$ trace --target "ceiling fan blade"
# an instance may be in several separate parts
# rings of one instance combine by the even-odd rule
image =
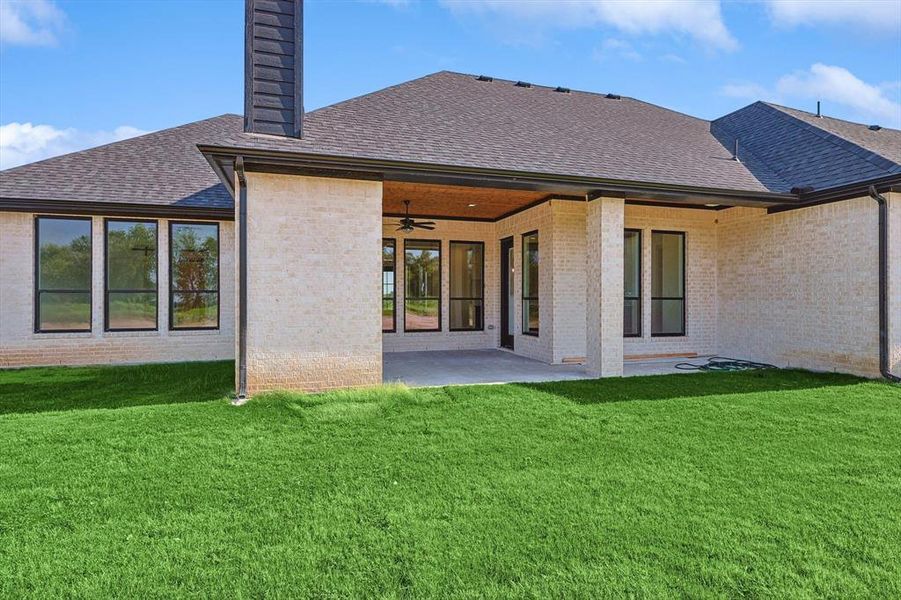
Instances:
[[[433,230],[436,228],[432,225],[427,225],[416,223],[414,223],[413,226],[421,229],[428,230]]]
[[[435,222],[431,221],[419,221],[415,222],[421,225],[430,225],[434,226],[435,224]]]

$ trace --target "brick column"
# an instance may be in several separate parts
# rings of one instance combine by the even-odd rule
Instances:
[[[312,391],[380,384],[382,377],[381,290],[382,182],[298,176],[247,172],[247,394],[273,389]]]
[[[587,354],[586,368],[590,375],[601,377],[621,376],[623,372],[623,269],[624,200],[602,197],[589,202],[586,223],[587,258],[586,273],[587,338],[586,342]]]

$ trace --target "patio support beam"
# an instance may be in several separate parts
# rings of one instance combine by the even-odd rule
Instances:
[[[586,225],[587,256],[586,273],[587,338],[586,342],[587,356],[586,369],[589,374],[596,377],[614,377],[623,375],[623,251],[624,199],[601,196],[588,202]]]

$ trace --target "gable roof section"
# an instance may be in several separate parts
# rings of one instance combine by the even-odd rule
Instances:
[[[724,146],[731,147],[736,138],[739,143],[739,157],[758,178],[774,191],[788,191],[794,188],[811,188],[819,190],[901,174],[901,165],[897,159],[901,149],[901,132],[889,129],[871,131],[865,126],[835,119],[821,118],[799,111],[761,102],[757,102],[711,122],[711,131]]]
[[[195,146],[200,139],[219,139],[243,127],[243,118],[238,115],[224,115],[69,154],[6,170],[0,173],[0,201],[30,201],[47,203],[75,201],[89,203],[136,205],[182,209],[233,209],[233,201],[229,192]]]
[[[506,80],[481,81],[475,76],[443,71],[305,114],[303,140],[236,132],[224,141],[232,148],[471,168],[763,192],[768,190],[744,165],[730,160],[730,154],[710,132],[709,122],[630,98],[610,99],[601,94],[575,91],[561,92],[542,86],[523,87]]]

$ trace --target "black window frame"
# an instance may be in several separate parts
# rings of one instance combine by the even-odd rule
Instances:
[[[541,303],[540,298],[540,287],[536,291],[538,295],[534,296],[526,296],[525,282],[526,272],[526,238],[534,236],[538,239],[539,255],[539,286],[541,281],[540,274],[540,266],[541,262],[540,253],[540,240],[539,229],[521,234],[521,305],[522,317],[520,322],[521,334],[533,337],[540,337],[540,307]],[[534,301],[538,303],[539,311],[539,326],[537,330],[526,329],[525,324],[527,319],[526,314],[526,300],[530,303]]]
[[[449,315],[448,332],[483,332],[485,329],[485,241],[450,240],[448,248],[449,252],[450,270],[448,278],[449,306],[455,300],[477,300],[481,302],[481,322],[480,327],[468,328],[455,328],[450,325],[450,311]],[[481,296],[475,297],[454,296],[450,293],[453,288],[451,281],[454,272],[453,256],[454,258],[453,248],[454,244],[481,246],[481,270],[480,274],[481,286]]]
[[[636,228],[624,228],[624,235],[627,233],[637,233],[638,237],[638,293],[637,297],[633,296],[624,296],[624,300],[637,300],[638,306],[638,332],[633,334],[622,333],[624,338],[641,338],[643,335],[643,301],[642,297],[643,291],[643,230]]]
[[[653,249],[653,238],[654,234],[660,234],[677,235],[682,238],[682,297],[670,297],[666,296],[656,297],[653,294],[653,286],[652,284],[651,296],[652,312],[654,300],[682,300],[682,308],[681,331],[677,333],[654,333],[653,328],[653,317],[651,325],[651,336],[660,338],[671,337],[685,337],[687,329],[687,251],[687,237],[686,232],[682,231],[660,230],[651,230],[651,246]],[[652,270],[653,268],[653,255],[652,257]]]
[[[33,302],[33,333],[91,333],[93,329],[93,278],[94,274],[93,253],[93,218],[89,216],[45,215],[34,215],[34,222]],[[55,220],[87,221],[89,225],[90,286],[88,290],[64,289],[40,289],[40,245],[39,224],[41,219]],[[88,329],[42,329],[40,315],[40,295],[45,292],[50,293],[68,293],[89,294],[90,314]]]
[[[443,331],[443,304],[442,300],[443,282],[443,244],[441,239],[413,239],[404,238],[404,259],[403,263],[404,273],[404,333],[433,333]],[[406,257],[407,245],[412,242],[415,243],[437,243],[439,251],[438,254],[439,294],[437,297],[438,303],[438,329],[416,329],[410,330],[407,326],[407,294]],[[417,298],[420,300],[433,300],[437,298],[428,296],[427,298]]]
[[[159,331],[159,221],[150,219],[104,218],[104,248],[103,252],[104,272],[104,332],[120,332]],[[155,326],[151,328],[111,328],[109,324],[109,297],[111,291],[109,286],[109,222],[142,223],[151,223],[155,225],[156,257],[156,285],[154,290],[140,290],[136,289],[118,290],[112,290],[112,293],[153,293],[155,297]]]
[[[219,330],[221,325],[221,230],[220,223],[216,221],[177,221],[169,220],[168,225],[168,297],[169,314],[168,319],[169,331],[212,331]],[[217,241],[217,290],[174,290],[173,285],[173,228],[179,225],[215,225]],[[217,321],[215,326],[199,327],[174,327],[174,294],[185,293],[215,293],[217,298]]]
[[[392,329],[382,329],[382,333],[396,333],[397,329],[397,266],[398,262],[397,258],[397,243],[396,238],[383,238],[382,243],[382,262],[383,268],[382,289],[381,298],[383,303],[385,298],[384,287],[384,249],[387,242],[390,242],[394,250],[392,267],[394,277],[392,287]],[[382,304],[382,311],[385,305]]]

